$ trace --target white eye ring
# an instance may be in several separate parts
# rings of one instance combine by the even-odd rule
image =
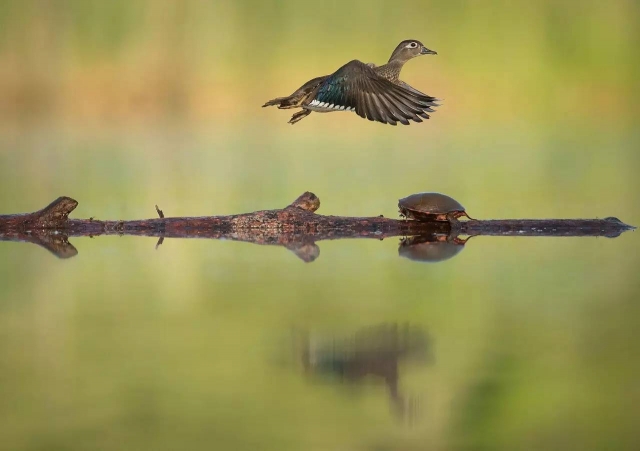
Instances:
[[[413,42],[409,43],[409,44],[404,47],[406,48],[415,48],[419,45],[415,42]]]

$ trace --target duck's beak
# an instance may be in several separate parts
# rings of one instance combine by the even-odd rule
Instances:
[[[420,52],[421,55],[437,55],[437,52],[429,49],[423,46]]]

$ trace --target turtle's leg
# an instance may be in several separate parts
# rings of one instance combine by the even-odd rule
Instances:
[[[292,116],[288,123],[292,124],[292,125],[301,120],[312,112],[311,110],[302,109],[302,110],[295,113]]]
[[[463,217],[463,216],[469,219],[470,220],[477,220],[469,216],[466,212],[466,211],[455,212],[455,218]]]
[[[472,220],[474,219],[470,217],[463,211],[456,211],[454,212],[450,212],[445,215],[444,214],[445,218],[444,220],[448,220],[450,222],[459,222],[458,219],[459,218],[463,216],[467,217],[468,219]]]

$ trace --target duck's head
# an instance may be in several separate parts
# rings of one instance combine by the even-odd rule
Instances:
[[[416,40],[405,40],[400,43],[395,49],[390,57],[389,62],[394,61],[405,62],[415,57],[423,55],[434,55],[438,52],[429,49],[424,46],[420,41]]]

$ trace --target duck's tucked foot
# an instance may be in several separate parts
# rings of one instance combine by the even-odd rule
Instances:
[[[304,109],[300,111],[299,111],[292,115],[292,116],[288,123],[293,125],[294,124],[302,119],[311,113],[313,111]]]

